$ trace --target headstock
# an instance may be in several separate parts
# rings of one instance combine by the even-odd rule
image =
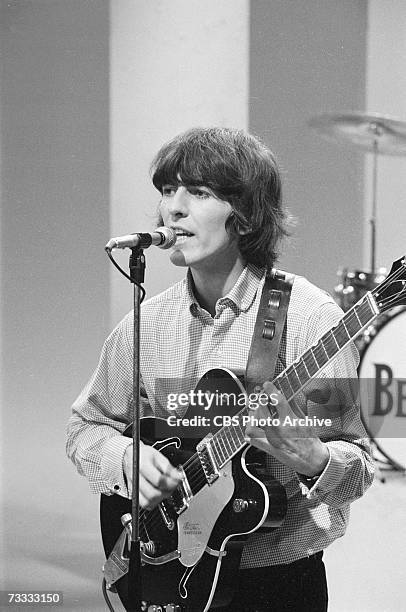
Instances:
[[[386,311],[395,306],[406,305],[406,258],[402,257],[394,262],[393,263],[389,274],[386,279],[375,288],[371,292],[381,313]]]

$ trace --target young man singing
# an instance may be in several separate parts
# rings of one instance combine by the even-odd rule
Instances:
[[[201,128],[188,130],[163,146],[152,163],[153,182],[160,194],[159,223],[175,230],[178,241],[169,253],[172,264],[186,268],[185,279],[142,304],[141,331],[141,414],[168,417],[168,393],[189,392],[208,369],[224,367],[243,377],[247,363],[266,271],[275,265],[279,243],[287,233],[288,218],[281,201],[281,179],[274,156],[262,142],[243,131],[224,128]],[[259,611],[324,612],[327,608],[327,586],[321,552],[347,529],[350,503],[363,495],[373,480],[373,465],[356,398],[346,392],[340,409],[331,410],[331,428],[321,419],[316,431],[308,424],[285,426],[282,421],[260,428],[253,420],[244,433],[249,441],[266,452],[266,469],[285,487],[289,507],[283,524],[273,533],[253,532],[244,546],[234,599],[225,610],[250,612]],[[74,404],[69,426],[67,452],[79,471],[89,479],[92,492],[131,496],[132,439],[120,435],[131,420],[132,372],[132,313],[126,316],[107,339],[95,373]],[[300,276],[294,278],[286,321],[274,374],[279,374],[340,320],[342,313],[331,297]],[[140,453],[140,503],[143,508],[153,508],[179,485],[182,475],[157,449],[142,443]],[[323,371],[324,381],[356,379],[357,351],[349,345]],[[318,404],[326,398],[301,394],[295,399],[300,414],[328,416]],[[285,399],[268,381],[262,389],[278,398],[275,415],[293,415]],[[268,407],[260,406],[257,416],[269,416]]]

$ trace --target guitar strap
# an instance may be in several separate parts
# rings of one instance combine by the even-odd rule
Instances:
[[[260,392],[263,382],[273,380],[282,335],[285,324],[294,275],[283,271],[273,269],[267,273],[261,297],[245,373],[245,386],[248,394]]]

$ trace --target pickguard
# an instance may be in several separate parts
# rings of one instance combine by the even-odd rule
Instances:
[[[233,495],[234,489],[234,480],[232,474],[232,463],[230,462],[222,468],[218,478],[212,485],[203,487],[192,499],[188,508],[178,518],[178,549],[180,553],[179,561],[186,567],[194,566],[204,553],[212,531],[219,516]]]

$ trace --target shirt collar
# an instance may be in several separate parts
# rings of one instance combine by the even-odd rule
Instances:
[[[234,285],[227,295],[218,300],[218,304],[226,304],[231,302],[239,311],[246,312],[252,304],[259,288],[265,276],[266,270],[249,263],[245,267]],[[196,314],[200,307],[193,292],[193,281],[190,269],[188,269],[186,280],[186,299],[192,314]]]

